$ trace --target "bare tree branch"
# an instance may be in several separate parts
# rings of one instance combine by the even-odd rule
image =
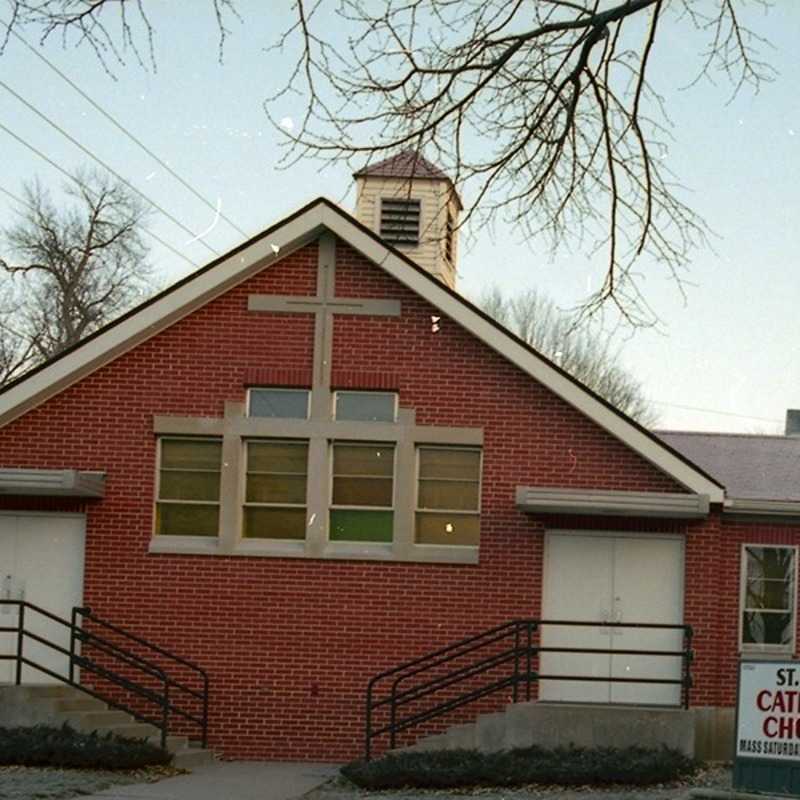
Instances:
[[[0,310],[4,311],[0,325],[0,383],[11,379],[38,361],[48,358],[75,343],[118,315],[149,291],[151,270],[146,260],[147,248],[143,241],[143,227],[147,213],[143,204],[123,186],[97,173],[86,172],[76,175],[76,181],[63,188],[73,206],[59,209],[37,181],[24,188],[25,209],[19,221],[2,232],[2,245],[9,255],[0,258],[0,273],[5,276],[0,288]]]
[[[572,315],[558,309],[553,302],[534,290],[529,289],[513,297],[504,296],[498,287],[484,291],[477,303],[483,310],[548,358],[620,410],[650,428],[658,422],[658,415],[646,397],[640,382],[620,365],[620,352],[612,345],[612,338],[600,329],[596,324],[578,320]]]

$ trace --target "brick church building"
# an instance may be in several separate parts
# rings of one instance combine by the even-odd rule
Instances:
[[[0,391],[0,586],[3,598],[26,601],[66,619],[75,605],[200,666],[208,673],[208,744],[228,758],[344,760],[363,748],[365,688],[378,672],[513,620],[584,621],[593,625],[555,630],[540,641],[590,652],[541,652],[538,671],[556,676],[533,687],[540,700],[603,704],[690,705],[713,731],[729,727],[740,655],[795,655],[797,546],[800,541],[800,438],[656,434],[641,427],[478,310],[455,291],[459,199],[449,178],[431,164],[402,155],[358,173],[355,217],[321,197]],[[25,663],[21,680],[37,684],[70,676],[62,653],[31,638],[24,652],[49,673]],[[621,651],[681,649],[685,624],[692,627],[691,692],[684,682],[685,658],[654,659]],[[0,634],[0,682],[15,682],[17,637]],[[39,635],[74,649],[59,624],[45,621]],[[499,708],[510,696],[505,690],[476,699],[475,709]],[[103,675],[78,662],[72,678],[100,686]],[[13,628],[19,608],[6,606],[0,621]],[[664,625],[663,629],[608,628],[609,623]],[[473,706],[463,705],[452,718],[468,719]],[[650,683],[618,680],[634,673]]]

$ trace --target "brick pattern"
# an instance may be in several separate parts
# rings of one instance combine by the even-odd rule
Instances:
[[[361,748],[363,693],[369,676],[389,666],[505,620],[539,614],[542,575],[543,523],[514,508],[514,487],[519,483],[628,490],[682,491],[674,482],[445,317],[434,334],[429,317],[441,313],[339,243],[336,288],[338,296],[396,298],[403,304],[400,318],[335,315],[333,375],[394,376],[389,383],[400,392],[400,407],[414,408],[421,424],[480,426],[485,429],[480,566],[147,554],[152,530],[155,459],[154,414],[222,416],[225,401],[242,401],[254,375],[289,382],[312,369],[313,315],[248,313],[248,293],[313,294],[318,248],[309,244],[66,390],[0,431],[0,463],[4,466],[103,470],[107,472],[107,498],[89,504],[84,599],[96,612],[202,664],[212,674],[211,745],[229,757],[340,760],[356,756]],[[688,544],[687,619],[698,627],[698,701],[730,701],[730,690],[718,690],[717,676],[728,676],[735,656],[730,631],[736,622],[738,539],[756,534],[711,522],[686,525]],[[664,524],[603,520],[601,524],[662,531]],[[586,520],[564,518],[548,524],[590,528]],[[798,536],[794,530],[759,530],[761,536]],[[353,377],[350,386],[373,387]],[[29,508],[31,500],[5,500]]]

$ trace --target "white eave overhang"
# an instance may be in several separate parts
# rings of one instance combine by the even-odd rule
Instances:
[[[516,506],[526,512],[540,514],[598,515],[604,516],[649,517],[672,519],[698,519],[706,517],[709,512],[709,496],[704,494],[691,494],[589,490],[584,489],[518,486],[516,490]]]
[[[1,468],[0,473],[0,495],[16,495],[54,497],[100,498],[105,495],[105,477],[104,473],[73,470],[21,469]]]
[[[723,512],[726,517],[759,518],[767,518],[775,521],[792,522],[800,522],[800,501],[730,498],[724,503]]]

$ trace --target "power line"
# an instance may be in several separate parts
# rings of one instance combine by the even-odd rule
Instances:
[[[90,158],[99,164],[122,183],[137,194],[194,239],[196,239],[215,255],[219,255],[218,251],[199,237],[169,212],[146,195],[88,149],[47,116],[26,100],[3,81],[0,79],[0,85],[20,102],[77,147]]]
[[[248,234],[232,220],[223,213],[190,184],[177,173],[155,153],[130,132],[115,118],[103,108],[45,56],[32,46],[16,31],[4,23],[13,36],[68,84],[99,113],[161,166],[166,171],[206,206],[243,236],[248,238]]]
[[[69,180],[80,185],[80,181],[73,175],[42,152],[0,122],[0,129],[31,151],[63,175]],[[145,227],[144,233],[182,259],[186,261],[193,267],[198,267],[198,264],[157,235]],[[7,190],[3,190],[7,194],[11,194]]]
[[[4,188],[0,185],[0,192],[6,195],[18,204],[22,206],[27,208],[32,211],[35,211],[34,207],[29,203],[15,195],[15,194]]]
[[[704,408],[678,404],[663,401],[653,400],[656,404],[679,409],[707,413],[723,416],[774,423],[782,423],[783,420],[772,418],[765,418],[756,416],[746,415]]]

